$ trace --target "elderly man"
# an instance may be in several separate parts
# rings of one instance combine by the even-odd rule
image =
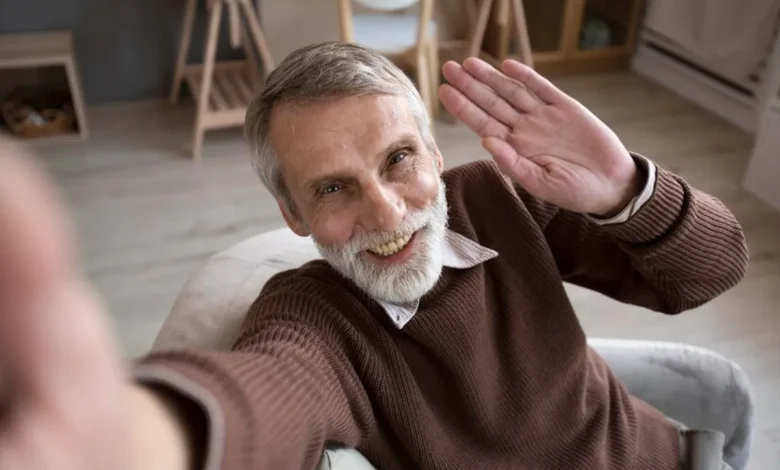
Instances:
[[[722,204],[646,158],[629,152],[611,130],[580,104],[520,62],[506,61],[501,72],[476,59],[444,65],[443,105],[478,134],[495,161],[478,161],[445,171],[424,107],[412,83],[382,56],[355,46],[328,42],[297,50],[277,68],[247,114],[246,132],[256,170],[277,201],[287,224],[300,236],[311,236],[324,259],[275,276],[259,293],[232,352],[168,351],[139,359],[132,369],[133,385],[128,385],[99,306],[74,270],[67,238],[61,238],[62,219],[39,176],[25,160],[3,157],[0,171],[0,358],[10,384],[10,405],[0,431],[0,469],[190,468],[268,470],[315,468],[326,445],[355,448],[379,469],[635,469],[722,468],[700,460],[717,433],[687,429],[631,395],[589,346],[562,285],[564,281],[587,287],[618,300],[673,314],[704,304],[739,282],[748,263],[745,242],[737,221]]]

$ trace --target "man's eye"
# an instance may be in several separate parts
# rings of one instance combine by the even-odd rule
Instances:
[[[397,152],[391,156],[390,161],[389,159],[389,164],[392,165],[399,163],[403,160],[408,156],[407,152]]]
[[[335,184],[329,184],[324,187],[323,187],[322,191],[321,191],[323,195],[332,194],[337,192],[341,190],[342,188],[341,184],[337,184],[333,183]]]

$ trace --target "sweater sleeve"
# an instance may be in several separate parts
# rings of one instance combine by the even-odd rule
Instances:
[[[734,286],[743,278],[747,268],[748,252],[743,232],[734,215],[717,199],[692,187],[679,176],[656,166],[655,186],[649,199],[625,222],[614,224],[598,224],[591,217],[555,208],[535,199],[518,186],[514,187],[543,231],[564,280],[602,293],[615,299],[665,313],[674,314],[702,305]]]
[[[328,335],[286,315],[265,315],[256,301],[232,352],[172,351],[154,353],[137,361],[134,372],[135,378],[142,383],[163,387],[200,406],[206,421],[204,463],[198,467],[208,470],[295,470],[316,468],[326,443],[335,442],[347,447],[357,447],[362,437],[358,416],[366,409],[364,393],[341,350],[328,340]],[[307,310],[310,316],[318,313],[314,302],[305,302],[296,297],[286,304]]]

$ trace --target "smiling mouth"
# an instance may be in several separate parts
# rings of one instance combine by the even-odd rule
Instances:
[[[391,256],[401,251],[410,241],[414,234],[409,234],[405,236],[389,242],[378,245],[367,250],[368,251],[376,255],[383,257]]]

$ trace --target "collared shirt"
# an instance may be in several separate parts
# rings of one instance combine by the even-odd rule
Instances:
[[[443,267],[455,269],[469,269],[498,256],[497,252],[481,245],[460,234],[448,229],[445,235],[443,246]],[[595,223],[601,225],[624,223],[640,210],[643,205],[651,198],[654,190],[656,178],[656,167],[651,161],[640,155],[632,153],[633,158],[646,178],[643,189],[620,213],[610,218],[599,218],[586,216]],[[399,304],[382,301],[378,301],[397,328],[402,329],[414,316],[417,312],[419,307],[419,299],[411,302]]]
[[[466,269],[476,266],[497,256],[497,252],[481,245],[454,231],[447,229],[443,246],[442,260],[444,267],[458,269]],[[419,305],[419,298],[412,302],[399,304],[381,301],[377,301],[389,316],[397,328],[401,329],[408,323],[417,312]]]

